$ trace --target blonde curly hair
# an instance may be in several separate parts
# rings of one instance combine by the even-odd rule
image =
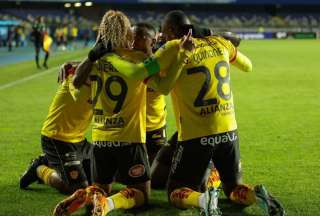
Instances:
[[[120,11],[110,10],[108,11],[107,11],[103,17],[99,27],[99,32],[98,32],[101,39],[105,46],[107,47],[108,43],[110,43],[111,44],[113,49],[122,48],[129,48],[131,45],[133,37],[132,34],[130,21],[126,15]]]

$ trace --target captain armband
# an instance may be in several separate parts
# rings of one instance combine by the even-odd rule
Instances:
[[[159,71],[160,73],[160,66],[157,60],[157,59],[150,57],[151,58],[147,58],[143,63],[146,70],[147,70],[148,76],[153,76],[153,75],[158,73]]]

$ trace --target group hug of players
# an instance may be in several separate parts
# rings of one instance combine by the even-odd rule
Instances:
[[[132,27],[126,15],[119,11],[110,10],[106,12],[101,21],[97,41],[83,62],[67,62],[61,68],[58,81],[60,85],[51,105],[41,131],[41,141],[43,154],[34,160],[20,179],[20,188],[24,189],[36,181],[49,185],[70,196],[58,203],[52,215],[59,216],[70,215],[78,209],[86,206],[94,216],[103,216],[115,209],[129,209],[146,205],[149,201],[151,188],[167,188],[168,202],[179,209],[200,208],[200,215],[213,216],[222,214],[218,206],[218,199],[220,187],[232,202],[248,206],[256,203],[270,216],[286,215],[283,207],[274,197],[269,194],[263,185],[250,186],[242,183],[239,145],[232,94],[230,86],[230,63],[243,71],[250,72],[252,68],[251,61],[236,49],[240,42],[231,35],[220,35],[192,26],[187,16],[181,11],[171,11],[166,15],[161,27],[162,40],[166,43],[156,50],[156,30],[148,23],[140,23]],[[167,143],[166,130],[166,108],[164,96],[170,93],[176,120],[177,131]],[[115,180],[127,186],[123,189],[112,195],[112,184]],[[85,133],[92,121],[92,144],[86,140]]]

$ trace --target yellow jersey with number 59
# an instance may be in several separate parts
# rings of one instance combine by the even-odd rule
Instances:
[[[211,36],[201,39],[195,38],[194,41],[196,47],[194,53],[189,57],[175,86],[171,93],[179,136],[179,141],[182,141],[225,132],[237,129],[237,127],[234,110],[233,98],[230,86],[230,74],[229,63],[235,59],[237,54],[236,48],[228,41],[220,37],[215,36]]]
[[[121,71],[117,71],[108,60],[108,55],[106,55],[96,62],[90,74],[92,97],[92,101],[94,105],[94,112],[92,138],[93,142],[114,141],[136,143],[145,143],[146,139],[146,90],[147,88],[143,81],[130,79],[123,75]],[[138,51],[128,50],[117,50],[116,53],[124,59],[135,63],[142,62],[146,57],[144,53]]]

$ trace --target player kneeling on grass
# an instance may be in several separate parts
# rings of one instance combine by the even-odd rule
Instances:
[[[162,152],[173,149],[167,144],[166,125],[166,110],[165,95],[149,87],[147,89],[146,118],[147,116],[146,127],[147,132],[146,137],[146,144],[149,161],[151,168],[151,184],[152,188],[165,188],[170,168],[170,166],[163,165],[154,160],[161,147]],[[138,50],[144,53],[149,57],[152,56],[157,40],[156,37],[156,31],[154,27],[147,23],[138,23],[133,27],[134,37],[133,49]],[[207,29],[195,28],[191,25],[186,25],[186,30],[192,28],[196,37],[202,37],[206,34],[212,34],[210,30]],[[227,35],[222,35],[232,42],[237,46],[240,44],[240,39],[232,35]],[[209,178],[209,182],[212,182],[212,177],[217,176],[217,172],[215,168]],[[167,158],[160,156],[157,158],[162,158],[166,161],[171,161],[173,157]],[[160,72],[160,76],[164,76],[166,75]],[[163,153],[167,156],[169,154]]]
[[[248,72],[252,70],[252,66],[250,60],[242,54],[228,41],[217,35],[195,39],[196,48],[193,56],[189,58],[171,94],[176,115],[176,119],[178,131],[178,145],[175,151],[168,182],[168,195],[172,204],[181,208],[186,208],[194,206],[202,208],[205,215],[221,215],[217,205],[217,190],[211,189],[206,193],[200,193],[195,190],[201,182],[208,165],[212,160],[220,175],[225,195],[235,202],[246,205],[257,203],[269,215],[283,215],[284,211],[281,205],[260,185],[253,187],[243,184],[241,180],[240,154],[238,140],[237,127],[234,110],[233,99],[230,86],[230,76],[229,67],[230,63],[242,70]],[[168,41],[182,36],[184,31],[184,25],[191,23],[182,11],[172,11],[166,15],[162,27],[163,33]]]
[[[148,153],[151,167],[151,184],[152,188],[159,189],[163,189],[166,187],[172,161],[173,155],[177,145],[177,141],[178,133],[176,132],[165,145],[153,145],[153,143],[159,143],[152,139],[153,133],[149,131],[150,143],[147,141]],[[214,36],[212,35],[220,36],[229,41],[236,47],[240,46],[241,39],[234,34],[230,32],[215,32],[209,29],[197,27],[197,26],[189,24],[184,25],[185,30],[192,29],[192,36],[195,38],[202,38],[208,36]],[[148,129],[148,118],[149,120],[151,128],[154,125],[152,120],[155,119],[161,120],[163,115],[161,115],[161,109],[157,109],[158,113],[153,111],[156,110],[151,107],[161,107],[162,102],[165,106],[164,96],[158,92],[148,87],[148,91],[150,89],[150,94],[149,91],[146,98],[150,97],[149,103],[147,103],[147,131]],[[209,188],[213,186],[217,188],[220,187],[221,181],[217,170],[211,162],[208,167],[206,177],[203,178],[203,182],[199,186],[199,191],[205,191],[209,186]],[[149,146],[151,142],[151,148],[153,151],[149,153]],[[148,105],[150,107],[150,111],[148,115]],[[166,135],[162,138],[166,140]],[[158,118],[154,118],[154,116],[158,116]],[[150,154],[152,154],[152,161],[151,158]],[[147,138],[148,140],[148,131],[147,133]],[[158,97],[154,97],[155,94]],[[160,100],[161,98],[163,102]],[[161,147],[159,150],[159,146]]]
[[[69,74],[59,87],[57,92],[50,106],[48,114],[41,131],[41,142],[44,155],[34,160],[20,179],[20,188],[25,189],[32,183],[36,181],[40,181],[57,189],[63,193],[72,193],[77,189],[87,187],[90,180],[90,162],[92,151],[92,146],[85,138],[85,132],[91,121],[92,117],[92,105],[89,100],[90,98],[90,88],[85,85],[80,91],[74,88],[72,84],[72,79],[77,63],[64,65],[61,72],[67,69]],[[73,94],[82,95],[74,101]]]
[[[165,96],[158,91],[154,90],[148,86],[147,91],[146,116],[146,144],[149,160],[150,166],[159,150],[162,146],[166,145],[167,141],[166,132],[166,118],[167,114],[166,109]],[[138,50],[145,53],[150,58],[153,54],[153,50],[156,43],[156,30],[151,24],[145,23],[139,23],[134,26],[134,38],[133,49]],[[161,72],[160,75],[165,76]]]
[[[205,193],[199,193],[196,188],[203,180],[208,165],[212,160],[219,173],[226,196],[234,202],[246,205],[257,203],[268,215],[284,215],[284,210],[280,203],[267,192],[263,185],[253,187],[245,185],[241,182],[240,156],[236,121],[234,111],[233,101],[230,84],[229,62],[244,71],[252,71],[252,66],[250,60],[236,49],[230,42],[218,36],[211,36],[195,40],[196,48],[192,56],[186,60],[176,84],[171,84],[173,105],[175,110],[178,133],[178,145],[175,151],[168,182],[168,194],[170,202],[175,206],[181,208],[199,207],[206,216],[222,215],[217,206],[218,194],[217,188],[212,188]],[[185,31],[184,25],[191,23],[182,11],[173,11],[166,15],[162,28],[168,42],[155,54],[167,53],[178,42],[172,39],[181,38]],[[138,71],[142,69],[138,66],[134,66],[130,63],[109,60],[115,68],[126,68],[126,71]],[[164,64],[170,60],[171,56],[165,56],[168,58],[159,60],[159,65]]]
[[[152,187],[156,189],[163,189],[166,187],[174,154],[178,144],[178,132],[175,132],[168,141],[167,145],[161,147],[152,164],[151,169]],[[221,182],[219,174],[213,163],[210,163],[208,167],[205,175],[202,182],[197,186],[197,191],[204,192],[209,188],[215,187],[216,188],[221,188]]]
[[[165,56],[156,56],[148,59],[142,63],[136,65],[123,61],[119,56],[133,62],[141,62],[146,56],[141,52],[130,50],[132,43],[132,34],[129,20],[123,13],[116,11],[108,11],[104,16],[100,25],[99,34],[96,45],[89,53],[88,57],[78,68],[73,82],[76,87],[80,87],[90,74],[91,88],[93,94],[94,116],[94,124],[92,134],[94,149],[94,186],[87,188],[84,193],[80,189],[57,205],[54,212],[55,216],[69,214],[86,204],[93,204],[93,215],[98,216],[107,214],[114,209],[128,209],[147,204],[150,192],[150,169],[145,146],[146,124],[146,86],[143,80],[151,76],[150,81],[160,92],[167,93],[171,86],[176,80],[179,75],[179,68],[183,65],[189,52],[184,49],[193,50],[192,41],[189,40],[191,33],[166,53],[161,54],[171,56],[170,61],[163,62]],[[117,170],[120,174],[121,179],[128,187],[109,197],[112,183]],[[116,54],[105,54],[104,46],[108,48],[110,44]],[[153,76],[161,70],[168,72],[166,77]],[[115,68],[110,62],[122,62],[119,67]],[[136,68],[133,73],[132,66]]]

